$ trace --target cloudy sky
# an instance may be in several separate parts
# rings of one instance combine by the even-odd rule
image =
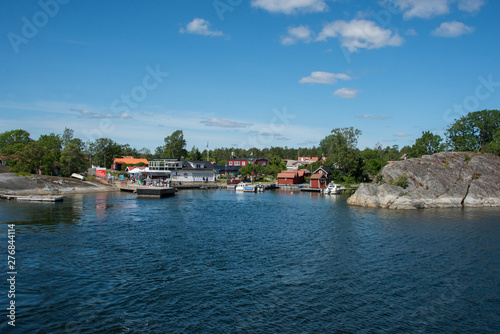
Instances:
[[[383,0],[379,1],[319,0],[206,0],[132,1],[28,0],[3,2],[0,16],[0,132],[21,128],[31,133],[32,139],[51,132],[62,133],[65,127],[75,129],[75,135],[85,140],[108,137],[120,143],[153,149],[163,143],[163,138],[179,128],[183,130],[189,149],[194,145],[200,148],[230,147],[315,146],[334,128],[353,126],[362,130],[359,147],[410,145],[427,129],[440,135],[454,119],[470,111],[500,108],[500,46],[498,42],[500,3],[492,0]]]

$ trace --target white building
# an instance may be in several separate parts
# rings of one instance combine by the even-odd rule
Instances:
[[[213,165],[207,161],[181,161],[169,159],[157,159],[149,161],[149,168],[146,169],[145,173],[150,177],[154,179],[163,179],[164,181],[183,182],[215,182],[216,176],[216,171]]]

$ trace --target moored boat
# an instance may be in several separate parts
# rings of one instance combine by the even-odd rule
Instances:
[[[325,194],[331,195],[336,194],[341,194],[341,185],[336,184],[333,182],[331,182],[327,187],[325,190]]]
[[[253,185],[242,182],[238,184],[235,189],[237,190],[235,191],[250,192],[254,192],[256,191],[256,187]]]

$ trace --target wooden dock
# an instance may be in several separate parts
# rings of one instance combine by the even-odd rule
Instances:
[[[171,196],[175,195],[176,189],[172,187],[140,187],[136,189],[135,193],[136,193],[138,197],[145,198],[162,198]]]
[[[12,200],[23,201],[45,202],[62,202],[66,196],[43,195],[30,195],[26,196],[12,195],[0,195],[0,199]]]
[[[321,188],[312,188],[308,187],[306,188],[300,188],[300,191],[305,192],[316,192],[320,193],[325,189]]]

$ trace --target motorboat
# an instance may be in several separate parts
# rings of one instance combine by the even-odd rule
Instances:
[[[253,184],[249,184],[242,182],[238,184],[235,189],[236,191],[247,192],[256,192],[256,188]]]
[[[337,184],[336,184],[333,182],[331,182],[327,187],[325,190],[325,194],[332,195],[337,194],[341,194],[341,185]]]

